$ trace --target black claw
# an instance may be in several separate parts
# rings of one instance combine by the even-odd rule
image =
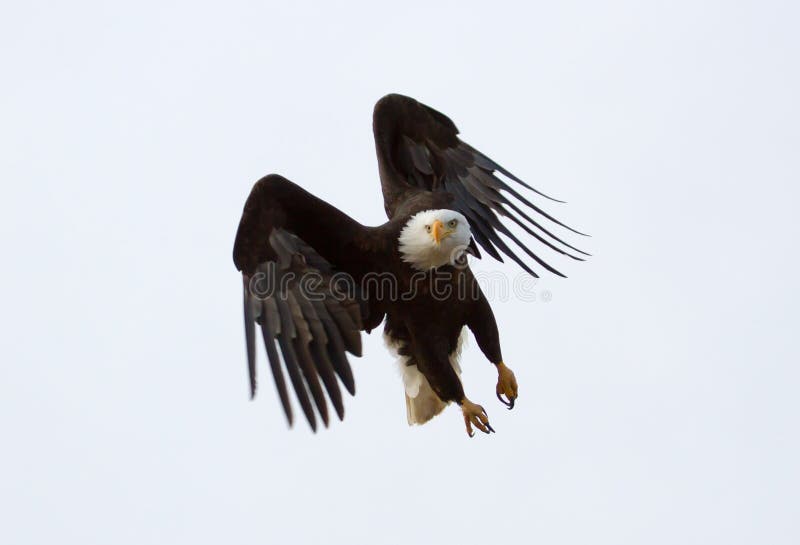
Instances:
[[[496,433],[495,431],[488,422],[485,425],[488,430],[492,433]]]
[[[472,432],[468,432],[468,436],[471,438],[474,437],[475,433],[474,431]]]
[[[497,397],[499,401],[509,408],[509,411],[514,405],[514,401],[512,398],[509,403],[502,398],[500,393],[496,393],[496,397]]]
[[[508,406],[508,410],[510,410],[514,408],[515,402],[515,398],[511,398],[510,400],[510,404]]]

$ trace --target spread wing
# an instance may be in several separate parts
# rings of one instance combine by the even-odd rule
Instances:
[[[421,191],[447,192],[452,195],[454,207],[468,219],[474,238],[489,255],[502,262],[502,254],[512,259],[533,276],[538,276],[515,252],[500,235],[513,242],[528,256],[550,272],[564,276],[527,247],[500,218],[515,224],[543,245],[558,253],[576,260],[584,260],[578,254],[589,255],[566,242],[553,232],[554,226],[583,235],[555,218],[524,196],[519,190],[524,188],[548,199],[559,202],[533,188],[485,155],[458,138],[458,129],[449,118],[437,111],[408,97],[392,94],[381,99],[375,106],[373,122],[385,207],[390,218],[411,194]],[[511,183],[504,181],[498,173],[509,179]]]
[[[317,430],[314,407],[327,427],[329,418],[325,392],[340,419],[345,415],[339,380],[351,395],[355,393],[354,379],[346,354],[361,355],[360,333],[369,314],[367,302],[361,296],[353,276],[336,273],[349,272],[358,273],[366,258],[369,229],[359,224],[337,209],[280,176],[270,175],[256,183],[244,207],[234,246],[234,262],[243,275],[245,328],[251,397],[256,393],[256,329],[260,329],[275,384],[288,421],[292,425],[293,413],[284,376],[284,369],[311,428]]]

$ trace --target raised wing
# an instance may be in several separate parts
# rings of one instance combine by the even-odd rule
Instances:
[[[576,260],[584,260],[577,254],[590,255],[566,242],[544,224],[549,222],[561,228],[583,235],[550,215],[497,175],[501,174],[519,186],[556,202],[561,202],[538,191],[480,152],[458,138],[458,129],[448,117],[409,97],[392,94],[381,99],[374,109],[373,124],[386,212],[390,218],[410,195],[421,190],[450,193],[453,198],[453,206],[468,219],[474,238],[489,255],[502,262],[501,253],[512,259],[533,276],[538,276],[515,252],[500,235],[515,243],[522,251],[544,268],[560,276],[564,276],[527,247],[497,216],[506,218],[548,248]]]
[[[251,397],[256,393],[256,328],[260,329],[276,387],[289,424],[293,424],[293,413],[284,376],[285,369],[301,407],[312,429],[317,430],[314,406],[326,427],[329,421],[325,391],[340,419],[345,415],[337,376],[351,395],[355,393],[354,379],[346,354],[361,355],[361,331],[369,311],[352,275],[335,274],[340,271],[357,273],[367,257],[369,229],[359,224],[334,207],[317,198],[280,176],[270,175],[257,182],[246,202],[234,245],[234,262],[243,275],[245,328]]]

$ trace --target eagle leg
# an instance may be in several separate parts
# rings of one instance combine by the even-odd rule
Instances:
[[[503,404],[507,406],[509,410],[513,408],[515,403],[515,400],[518,396],[518,385],[514,373],[501,361],[496,365],[498,373],[498,380],[496,388],[496,393],[497,397]],[[505,400],[500,396],[505,395],[508,401]]]
[[[472,402],[465,397],[460,403],[467,432],[470,437],[474,437],[474,432],[472,426],[473,424],[481,431],[487,434],[496,432],[489,423],[488,416],[483,407]]]

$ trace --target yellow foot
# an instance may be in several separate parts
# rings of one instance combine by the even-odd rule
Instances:
[[[498,381],[496,388],[496,394],[498,399],[510,409],[514,407],[515,400],[518,396],[518,385],[514,374],[503,362],[497,363]],[[505,395],[508,401],[505,400],[500,396]]]
[[[461,407],[467,432],[470,437],[474,436],[474,432],[472,427],[473,423],[478,429],[487,434],[494,431],[494,430],[489,423],[486,411],[480,406],[464,398],[460,405]]]

